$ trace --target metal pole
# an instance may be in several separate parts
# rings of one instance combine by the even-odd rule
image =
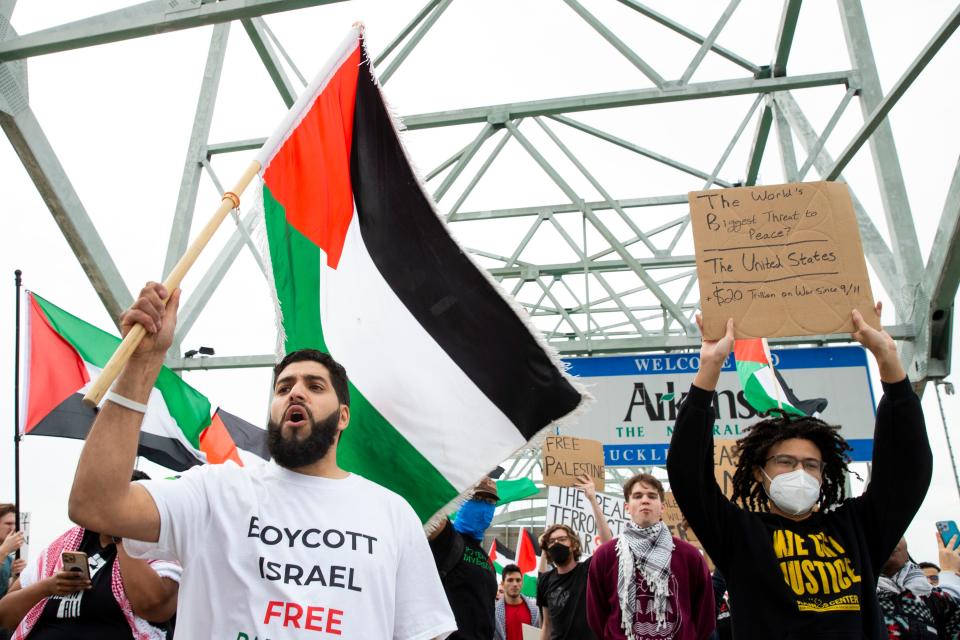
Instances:
[[[19,450],[20,440],[20,372],[20,324],[21,320],[20,307],[21,300],[22,272],[18,268],[14,273],[15,277],[15,293],[16,297],[15,308],[15,361],[14,384],[14,422],[13,426],[14,440],[14,495],[15,517],[15,532],[20,530],[20,476],[19,472],[20,454]],[[17,548],[16,559],[20,559],[20,552]]]
[[[948,449],[948,453],[953,471],[955,480],[955,484],[958,494],[960,498],[960,476],[958,473],[957,467],[947,426],[945,414],[940,393],[940,387],[944,384],[941,380],[934,383],[946,439]],[[948,390],[948,395],[952,386]]]

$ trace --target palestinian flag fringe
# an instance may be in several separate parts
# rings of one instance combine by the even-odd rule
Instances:
[[[517,564],[523,574],[522,594],[529,597],[536,597],[536,590],[538,571],[539,554],[534,545],[534,540],[527,529],[521,529],[518,541],[518,551],[515,552],[495,538],[490,548],[489,557],[499,579],[502,583],[502,574],[503,568],[510,564]]]
[[[313,347],[328,352],[345,366],[351,381],[351,421],[338,446],[338,464],[403,495],[424,522],[454,502],[492,468],[527,445],[549,425],[576,409],[582,397],[502,293],[453,240],[409,163],[372,71],[359,29],[354,29],[293,107],[281,127],[268,139],[257,158],[262,167],[262,203],[267,242],[265,259],[270,264],[282,326],[282,351]]]
[[[120,339],[87,323],[31,292],[27,292],[22,397],[21,434],[40,435],[84,439],[93,423],[97,410],[84,405],[82,398],[91,381],[96,378],[119,344]],[[267,459],[265,431],[219,409],[211,420],[211,404],[206,398],[164,366],[148,401],[148,410],[141,425],[139,455],[171,470],[182,471],[199,464],[233,461],[239,464],[258,458]]]
[[[806,415],[815,416],[824,410],[829,402],[823,398],[799,400],[778,371],[774,368],[766,338],[735,340],[734,353],[737,374],[746,400],[758,413],[762,414],[773,409],[781,409],[787,413],[802,416]]]

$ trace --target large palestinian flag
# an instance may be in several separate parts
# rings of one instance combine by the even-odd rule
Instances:
[[[91,380],[95,379],[118,346],[120,339],[81,320],[32,292],[26,294],[26,323],[22,393],[21,434],[85,439],[96,415],[96,410],[85,405],[82,398]],[[162,466],[178,472],[199,464],[232,461],[242,465],[250,454],[266,459],[265,431],[221,410],[211,418],[211,406],[208,399],[164,366],[149,399],[148,409],[142,424],[138,454]]]
[[[310,347],[328,352],[346,367],[351,383],[351,421],[338,446],[339,465],[403,494],[425,522],[498,464],[525,446],[547,426],[576,409],[582,398],[510,303],[452,239],[410,165],[370,67],[359,30],[355,28],[294,106],[285,122],[260,151],[262,198],[270,264],[282,319],[283,351]]]

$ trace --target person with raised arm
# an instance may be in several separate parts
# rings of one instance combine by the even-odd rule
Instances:
[[[713,456],[714,398],[720,372],[734,345],[734,322],[729,319],[723,338],[702,342],[699,370],[678,414],[667,463],[671,491],[702,545],[727,580],[733,633],[738,640],[821,638],[887,638],[875,590],[878,575],[922,503],[932,476],[932,457],[920,403],[900,361],[893,339],[884,331],[871,328],[857,311],[852,311],[853,337],[872,353],[879,369],[884,393],[877,410],[873,449],[873,468],[869,484],[861,497],[849,498],[844,493],[850,447],[839,434],[839,428],[812,417],[779,415],[756,422],[739,441],[732,502],[725,497],[714,479]]]
[[[544,555],[554,567],[548,571],[541,572],[538,577],[536,601],[540,611],[541,628],[540,635],[541,640],[588,640],[595,638],[587,620],[586,608],[587,600],[587,582],[592,556],[580,561],[583,550],[579,536],[570,525],[554,524],[546,528],[540,539],[540,545]],[[583,491],[592,509],[601,543],[605,543],[613,538],[612,531],[597,500],[595,483],[589,476],[581,475],[573,486]]]
[[[321,637],[416,639],[446,637],[456,626],[436,571],[423,569],[434,563],[418,517],[402,497],[337,465],[337,444],[350,419],[350,395],[346,370],[328,354],[309,349],[290,352],[275,366],[268,432],[271,462],[252,468],[229,464],[194,467],[177,479],[130,483],[145,405],[173,338],[180,291],[167,292],[164,286],[150,282],[120,319],[124,335],[139,323],[147,333],[105,400],[82,450],[69,501],[69,517],[84,528],[124,538],[124,547],[131,556],[174,559],[183,566],[176,630],[177,638],[294,638]]]

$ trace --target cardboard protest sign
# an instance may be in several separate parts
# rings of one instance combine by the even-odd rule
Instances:
[[[718,339],[724,335],[727,318],[735,318],[736,338],[777,337],[852,332],[851,309],[858,309],[871,327],[880,328],[854,211],[846,183],[813,182],[689,192],[689,200],[706,339]]]
[[[663,522],[667,525],[670,530],[672,535],[692,545],[702,552],[704,551],[702,546],[694,531],[690,527],[682,513],[672,493],[673,492],[667,491],[664,497],[664,505]],[[709,556],[705,552],[704,554],[711,573],[715,568]]]
[[[581,558],[591,555],[600,543],[596,518],[585,494],[582,490],[566,487],[549,487],[546,520],[546,526],[553,524],[567,524],[577,533],[581,543],[582,554]],[[595,498],[614,536],[619,536],[629,517],[624,510],[624,498],[597,493]]]
[[[663,521],[670,529],[672,535],[680,539],[690,543],[700,548],[699,542],[682,513],[672,493],[673,492],[667,491],[664,496],[664,506]]]
[[[599,441],[569,436],[549,436],[545,439],[542,449],[543,481],[546,486],[554,486],[569,487],[575,484],[578,475],[589,475],[593,480],[597,491],[604,491],[604,461],[603,446]]]
[[[738,456],[734,455],[734,448],[737,442],[735,439],[714,439],[714,472],[716,481],[725,496],[729,499],[733,496],[733,477],[737,467]]]

